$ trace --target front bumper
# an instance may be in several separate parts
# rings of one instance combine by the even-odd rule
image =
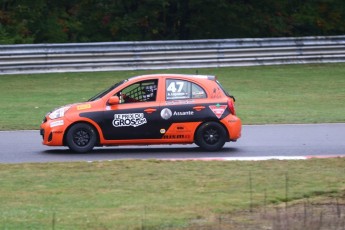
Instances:
[[[57,120],[48,120],[41,124],[40,129],[40,135],[41,135],[43,139],[42,144],[52,146],[64,146],[63,139],[66,127],[65,121],[63,119],[59,119]]]

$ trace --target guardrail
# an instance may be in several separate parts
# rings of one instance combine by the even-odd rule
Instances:
[[[323,63],[345,62],[345,35],[341,36],[311,37],[271,38],[222,39],[200,40],[162,41],[122,42],[84,43],[50,44],[6,45],[0,45],[0,74],[36,73],[59,72],[78,72],[101,71],[157,69],[191,68],[267,65],[284,64]]]

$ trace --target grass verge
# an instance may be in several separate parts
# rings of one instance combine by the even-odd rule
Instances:
[[[227,90],[234,94],[237,100],[237,108],[238,116],[242,118],[244,124],[291,123],[313,123],[336,122],[345,122],[345,63],[338,64],[304,65],[294,65],[224,68],[166,70],[152,71],[100,72],[88,73],[73,73],[18,75],[6,75],[0,76],[0,130],[31,129],[38,129],[41,121],[46,113],[56,107],[71,103],[84,101],[103,89],[120,80],[136,75],[161,72],[168,73],[210,74],[216,75]]]
[[[190,162],[134,161],[67,163],[0,165],[0,229],[210,229],[259,229],[258,226],[272,225],[274,229],[287,223],[281,221],[280,211],[272,221],[272,205],[293,204],[297,201],[313,200],[320,196],[327,199],[344,199],[345,182],[343,178],[345,162],[343,158],[304,161],[228,162]],[[62,105],[86,100],[94,94],[117,81],[136,75],[158,72],[175,73],[196,73],[217,75],[224,86],[236,96],[238,114],[245,124],[345,122],[345,63],[339,64],[303,65],[177,70],[49,74],[0,76],[0,130],[29,129],[37,129],[44,114],[54,108]],[[320,219],[324,218],[322,210],[310,226],[320,229]],[[287,219],[296,217],[297,212],[291,211],[284,214]],[[267,209],[267,219],[263,218],[262,212],[255,212],[263,207]],[[330,205],[335,208],[339,220],[340,205]],[[314,220],[315,218],[308,218],[302,215],[302,220]],[[340,220],[344,217],[340,210]]]
[[[304,161],[282,161],[242,162],[197,162],[193,161],[175,162],[150,160],[144,161],[82,162],[64,164],[60,163],[36,164],[0,165],[0,178],[1,184],[0,191],[1,201],[0,229],[187,229],[196,226],[218,226],[218,217],[226,215],[232,217],[244,210],[249,210],[287,202],[289,204],[302,199],[311,199],[316,196],[338,197],[342,195],[345,189],[344,173],[345,159],[315,159]],[[246,223],[248,216],[243,218],[242,222]]]

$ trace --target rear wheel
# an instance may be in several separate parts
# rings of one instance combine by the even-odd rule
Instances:
[[[216,122],[206,122],[199,127],[197,131],[195,139],[195,143],[202,148],[209,151],[217,151],[221,149],[224,145],[226,141],[226,133],[227,135],[225,128],[220,124]]]
[[[97,135],[95,130],[91,125],[84,123],[80,123],[73,125],[68,131],[66,137],[66,142],[68,146],[72,151],[82,153],[87,152],[92,150],[95,144],[97,139]]]

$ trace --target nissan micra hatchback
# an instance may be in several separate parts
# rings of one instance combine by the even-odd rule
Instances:
[[[133,77],[120,82],[93,97],[86,102],[63,106],[47,114],[42,122],[40,132],[43,138],[43,144],[51,146],[68,146],[73,152],[89,152],[96,146],[135,145],[166,144],[195,144],[208,151],[218,151],[224,146],[225,142],[236,141],[241,135],[241,121],[236,115],[234,105],[234,97],[227,93],[214,76],[166,74],[156,74]]]

